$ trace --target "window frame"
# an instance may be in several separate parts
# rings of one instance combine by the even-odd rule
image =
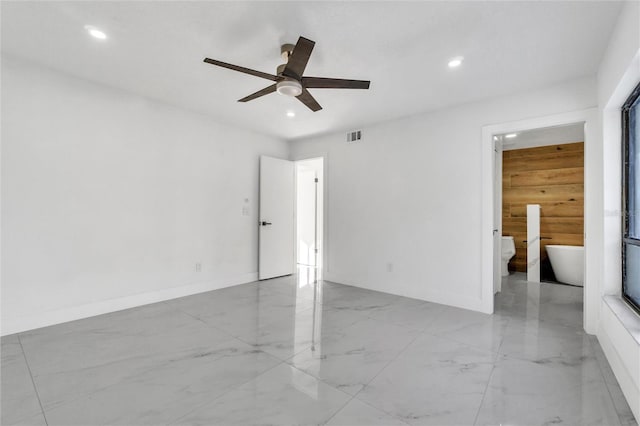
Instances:
[[[627,296],[626,291],[627,284],[626,269],[626,259],[627,245],[631,245],[640,247],[640,238],[633,238],[629,236],[629,177],[630,161],[629,163],[630,141],[630,136],[629,115],[631,107],[640,97],[640,84],[638,84],[631,93],[623,105],[621,110],[622,126],[622,159],[623,163],[622,184],[622,240],[621,244],[622,264],[622,279],[621,292],[624,301],[638,313],[640,314],[640,301],[637,303]],[[640,135],[635,135],[634,151],[640,150]],[[640,173],[640,164],[635,164],[636,173]]]

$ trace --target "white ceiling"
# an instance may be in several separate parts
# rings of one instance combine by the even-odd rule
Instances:
[[[372,123],[480,99],[546,86],[578,77],[594,75],[620,8],[619,1],[469,2],[170,2],[73,2],[57,1],[46,2],[2,1],[2,51],[84,78],[209,115],[218,121],[289,139],[337,130],[348,130]],[[295,43],[300,34],[317,42],[305,74],[312,76],[371,80],[371,90],[310,89],[324,109],[313,114],[297,100],[273,94],[248,103],[240,103],[236,100],[269,85],[270,81],[202,63],[204,56],[271,73],[281,61],[278,48],[284,43]],[[107,33],[108,39],[102,42],[88,36],[83,26],[92,24]],[[461,68],[449,71],[447,61],[458,54],[466,58]],[[291,109],[298,115],[292,119],[284,114]]]
[[[496,137],[501,138],[503,145],[503,150],[511,150],[551,145],[564,144],[578,142],[584,142],[584,123],[577,123],[568,125],[550,127],[530,130],[516,133],[516,137],[510,138],[504,138],[504,135],[499,135]]]

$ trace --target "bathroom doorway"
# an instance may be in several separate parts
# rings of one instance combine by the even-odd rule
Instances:
[[[324,159],[320,157],[296,161],[295,165],[296,187],[296,262],[298,273],[299,286],[312,284],[321,279],[323,259],[324,209]]]
[[[581,324],[588,333],[592,334],[596,332],[599,306],[599,251],[601,251],[601,235],[597,232],[602,218],[602,212],[597,208],[600,182],[598,178],[602,170],[601,155],[599,144],[599,129],[596,108],[487,126],[483,128],[483,181],[483,221],[482,299],[484,310],[489,313],[494,312],[494,291],[497,287],[495,277],[502,273],[494,273],[502,267],[502,214],[500,220],[496,220],[496,211],[502,212],[502,192],[497,189],[502,187],[503,173],[496,173],[497,169],[502,167],[502,155],[503,147],[501,142],[519,137],[510,134],[521,135],[529,131],[564,127],[570,125],[577,125],[583,129],[584,135],[583,139],[584,213],[582,221],[583,225],[584,263],[583,273],[584,279],[584,289],[577,288],[583,292]],[[576,287],[562,286],[542,283],[530,288],[538,288],[549,285],[553,288],[575,289]],[[540,147],[550,143],[538,143]],[[496,179],[501,180],[498,186]]]
[[[578,286],[583,287],[584,252],[584,122],[496,135],[502,149],[501,204],[500,209],[502,227],[501,274],[503,278],[516,274],[529,281]],[[538,207],[528,212],[528,206]]]

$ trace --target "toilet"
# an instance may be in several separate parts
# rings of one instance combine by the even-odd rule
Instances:
[[[508,264],[511,258],[513,258],[516,252],[514,242],[513,236],[502,236],[502,276],[508,276],[509,274],[508,268]]]

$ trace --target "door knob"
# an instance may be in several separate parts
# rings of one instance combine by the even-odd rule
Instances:
[[[263,221],[259,224],[262,226],[272,225],[272,223],[264,221]]]

